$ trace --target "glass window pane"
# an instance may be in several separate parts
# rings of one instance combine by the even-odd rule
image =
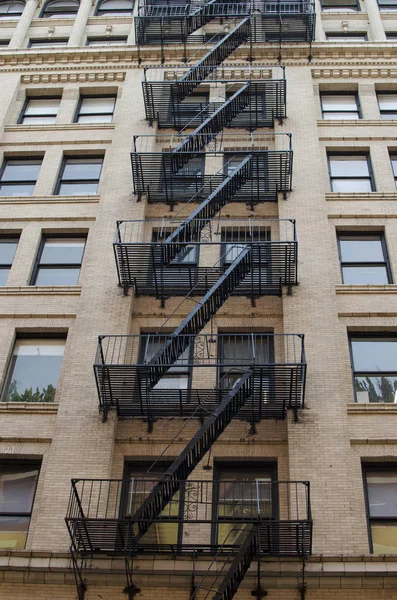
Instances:
[[[13,240],[0,240],[0,264],[7,265],[11,265],[13,261],[16,251],[18,243],[18,240]]]
[[[397,554],[397,522],[392,523],[388,522],[389,523],[371,523],[371,530],[373,550],[373,554]]]
[[[30,45],[30,47],[43,48],[61,46],[67,46],[68,41],[66,40],[58,40],[53,39],[49,40],[31,40]]]
[[[391,158],[391,162],[394,176],[397,177],[397,157],[392,156]]]
[[[397,517],[397,472],[378,471],[376,472],[368,472],[366,476],[368,496],[369,510],[371,517]]]
[[[379,235],[365,237],[361,236],[352,236],[346,237],[340,236],[340,245],[342,261],[345,262],[384,262],[384,257],[382,243]]]
[[[359,115],[357,111],[356,113],[352,112],[347,113],[341,112],[334,113],[332,112],[325,112],[323,115],[323,119],[328,120],[337,119],[352,120],[359,119]]]
[[[23,550],[25,547],[30,521],[30,517],[12,517],[0,516],[0,550],[10,549],[17,550]]]
[[[23,124],[53,124],[57,121],[55,116],[25,116],[27,117],[23,117]]]
[[[81,105],[80,110],[80,114],[91,113],[112,113],[114,109],[115,101],[115,97],[92,97],[88,98],[84,98]]]
[[[396,390],[397,392],[397,377],[387,376],[374,377],[370,376],[363,377],[355,376],[356,401],[359,403],[397,403]]]
[[[40,115],[57,115],[60,103],[60,99],[49,98],[47,99],[30,99],[27,106],[24,114],[25,116]]]
[[[94,159],[69,159],[66,161],[64,171],[62,177],[63,180],[86,180],[99,179],[102,165],[102,158],[96,158]]]
[[[40,264],[81,264],[85,246],[85,239],[78,238],[74,239],[71,238],[67,240],[63,239],[52,239],[46,240],[44,246],[40,259]]]
[[[13,181],[36,181],[40,168],[41,164],[41,160],[10,160],[6,162],[4,171],[1,180],[2,182]]]
[[[132,1],[128,0],[103,0],[99,5],[100,10],[132,10]]]
[[[33,194],[34,190],[35,184],[0,184],[0,196],[4,197],[5,196],[29,196]]]
[[[0,268],[0,286],[5,286],[7,283],[10,270],[9,268]]]
[[[333,177],[343,176],[348,177],[362,177],[369,176],[369,169],[366,157],[362,156],[357,156],[350,155],[346,156],[330,156],[330,169]]]
[[[335,192],[348,193],[371,192],[372,190],[371,179],[332,179],[332,191]]]
[[[369,284],[389,284],[387,271],[385,266],[371,266],[359,267],[355,266],[349,267],[344,266],[343,269],[343,283],[348,284],[356,284],[360,285]]]
[[[33,502],[38,474],[38,468],[25,465],[9,465],[2,463],[0,471],[0,513],[30,513]]]
[[[94,195],[97,193],[98,183],[83,183],[77,182],[79,183],[62,183],[59,190],[59,195]]]
[[[378,100],[379,108],[382,110],[392,110],[397,111],[397,94],[378,94]]]
[[[113,117],[112,113],[107,115],[79,115],[78,120],[79,123],[103,123],[112,122],[112,117]]]
[[[372,338],[352,339],[351,344],[353,356],[354,370],[360,372],[364,371],[375,372],[379,371],[397,373],[397,338],[378,338],[374,337]]]
[[[39,268],[36,279],[35,285],[40,286],[53,286],[62,285],[69,286],[78,284],[80,272],[80,268]]]
[[[63,356],[65,341],[60,339],[58,340],[27,340],[16,342],[10,368],[7,388],[1,400],[9,402],[53,402]]]
[[[357,106],[356,97],[353,95],[321,95],[323,110],[344,111],[357,111]]]

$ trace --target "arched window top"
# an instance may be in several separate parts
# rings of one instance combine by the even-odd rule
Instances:
[[[47,0],[44,5],[40,18],[65,18],[72,17],[77,14],[79,7],[79,0]]]
[[[26,3],[22,0],[4,0],[0,2],[0,19],[18,19],[22,14]]]
[[[119,15],[131,15],[133,10],[133,6],[134,4],[133,0],[99,0],[96,11],[96,15],[106,16]]]

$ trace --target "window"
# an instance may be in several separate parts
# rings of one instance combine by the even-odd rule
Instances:
[[[68,40],[66,39],[62,39],[58,38],[60,39],[42,39],[30,40],[28,46],[28,47],[33,48],[43,48],[61,46],[67,46]]]
[[[25,548],[30,522],[40,467],[39,463],[32,461],[27,461],[23,463],[7,461],[0,461],[0,548],[3,550],[7,549],[20,550]]]
[[[383,233],[342,233],[338,234],[339,248],[343,284],[387,284],[392,282],[388,259],[386,245]]]
[[[395,0],[378,0],[378,4],[380,12],[393,12],[397,11],[397,1]]]
[[[380,335],[357,335],[351,335],[350,341],[355,391],[355,401],[359,403],[397,403],[397,337],[379,334]]]
[[[397,466],[387,466],[367,465],[363,467],[366,507],[370,538],[370,552],[374,554],[397,554]]]
[[[397,119],[397,93],[378,93],[377,96],[379,108],[381,119]]]
[[[0,41],[0,47],[7,47],[9,45],[9,41],[11,40],[5,39],[1,40]]]
[[[235,465],[216,466],[214,476],[214,492],[215,496],[214,507],[214,544],[238,544],[246,535],[246,530],[251,528],[249,521],[255,522],[258,517],[258,506],[262,519],[276,519],[278,512],[278,503],[276,486],[271,484],[276,480],[276,468],[270,465],[254,466],[240,463]]]
[[[375,187],[372,175],[369,154],[336,154],[328,153],[328,159],[331,187],[331,191],[336,192],[368,192],[375,191]]]
[[[366,33],[351,33],[347,34],[339,33],[327,33],[327,40],[334,42],[349,43],[363,42],[368,40]]]
[[[123,45],[127,43],[127,37],[108,37],[106,38],[88,38],[87,41],[87,46],[93,46],[114,45]]]
[[[167,373],[160,380],[153,389],[156,390],[188,390],[190,386],[191,370],[192,357],[191,356],[191,349],[189,346],[179,357],[172,367],[168,369]],[[140,345],[141,364],[146,364],[153,358],[165,342],[165,337],[152,334],[143,334],[141,337],[141,347]],[[162,400],[166,400],[166,396],[162,396]]]
[[[322,11],[327,12],[356,12],[360,10],[360,8],[358,0],[322,0],[321,3]]]
[[[397,38],[397,32],[390,32],[387,31],[385,32],[387,41],[395,41]]]
[[[219,378],[224,389],[231,389],[240,378],[250,364],[251,366],[255,357],[256,364],[261,365],[268,364],[274,355],[273,342],[272,336],[263,333],[247,334],[235,333],[233,334],[222,334],[218,336],[218,352],[220,368],[219,371]],[[264,402],[269,402],[269,397],[263,384]],[[262,376],[265,379],[264,373]]]
[[[321,95],[322,115],[323,119],[327,120],[338,119],[352,120],[361,118],[357,94],[353,93],[322,93]]]
[[[47,0],[44,5],[43,9],[40,15],[41,18],[67,18],[75,16],[77,14],[79,7],[79,0]]]
[[[59,179],[55,193],[59,195],[91,195],[96,194],[99,182],[103,161],[103,157],[69,157],[64,159],[61,170]]]
[[[24,338],[16,339],[2,396],[2,402],[50,402],[54,401],[65,345],[65,339],[61,337],[57,338]]]
[[[23,12],[25,6],[25,2],[20,0],[7,0],[0,2],[0,19],[19,19]]]
[[[116,95],[110,95],[108,96],[82,96],[80,99],[77,111],[75,118],[75,122],[85,123],[98,122],[112,122],[116,99]]]
[[[41,158],[27,159],[8,159],[6,158],[3,163],[0,180],[0,196],[28,196],[33,194],[34,189],[39,172],[42,160]]]
[[[79,237],[62,238],[52,237],[46,237],[42,241],[35,270],[33,276],[31,285],[43,286],[70,285],[77,285],[79,280],[80,270],[86,242],[85,238]]]
[[[55,124],[61,98],[57,95],[56,97],[36,98],[28,98],[26,101],[18,121],[19,124]]]
[[[132,516],[138,510],[145,500],[162,474],[166,472],[170,465],[169,463],[157,463],[154,469],[148,472],[150,468],[151,464],[133,464],[127,463],[124,472],[124,481],[126,481],[122,495],[122,503],[123,507],[121,512],[128,516]],[[142,545],[149,544],[176,544],[181,541],[182,529],[182,523],[173,522],[169,523],[156,520],[144,535],[141,540]],[[182,505],[181,498],[183,498],[184,486],[182,483],[180,491],[176,492],[172,499],[161,512],[161,516],[166,519],[171,519],[176,521],[180,518]]]
[[[99,0],[96,10],[95,14],[98,16],[109,16],[128,15],[132,15],[133,7],[133,0]]]
[[[8,236],[2,235],[0,238],[0,286],[6,286],[9,274],[15,255],[19,239],[14,236]]]

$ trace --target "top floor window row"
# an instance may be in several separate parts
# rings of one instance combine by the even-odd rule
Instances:
[[[100,96],[87,96],[81,95],[79,101],[73,122],[82,123],[101,122],[112,122],[116,99],[116,95],[111,94]],[[46,97],[28,97],[25,102],[18,120],[18,124],[55,124],[61,100],[61,96],[48,96]]]
[[[74,18],[78,12],[80,4],[80,0],[46,0],[39,15],[40,18]],[[105,16],[132,15],[134,4],[134,0],[98,0],[94,14],[96,16]],[[19,19],[21,16],[25,7],[25,0],[2,0],[0,3],[0,19]]]
[[[323,120],[339,120],[337,119],[349,120],[362,119],[363,116],[360,104],[359,95],[357,91],[321,91],[320,97],[322,116]],[[397,91],[377,91],[377,99],[380,119],[385,120],[393,120],[397,119]]]

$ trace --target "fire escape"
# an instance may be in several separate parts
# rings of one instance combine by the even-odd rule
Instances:
[[[146,4],[136,23],[138,44],[158,43],[189,42],[190,35],[214,19],[233,19],[232,28],[195,64],[176,77],[163,70],[159,86],[145,77],[143,84],[147,121],[181,129],[175,135],[136,136],[131,157],[135,193],[150,202],[167,202],[173,212],[177,204],[196,206],[184,220],[176,215],[149,229],[156,239],[144,240],[151,222],[118,222],[114,247],[119,280],[126,293],[131,286],[136,294],[157,296],[164,306],[168,296],[183,294],[182,307],[189,306],[187,317],[170,333],[167,321],[155,334],[100,336],[94,368],[103,420],[113,408],[120,418],[143,417],[151,430],[156,419],[166,415],[199,418],[201,426],[176,460],[158,479],[98,480],[74,480],[66,521],[72,541],[71,550],[79,600],[84,599],[85,585],[82,572],[87,558],[98,553],[124,556],[128,598],[132,600],[138,591],[133,578],[133,561],[141,552],[204,553],[213,561],[200,578],[193,578],[190,600],[200,597],[232,600],[253,560],[258,560],[256,598],[263,598],[260,563],[264,556],[299,556],[304,562],[311,549],[310,487],[308,482],[235,482],[227,488],[227,511],[214,515],[214,500],[219,491],[217,482],[191,481],[190,476],[231,421],[236,418],[250,420],[253,432],[257,421],[264,418],[284,419],[289,407],[296,413],[303,406],[306,368],[303,338],[301,334],[213,334],[212,319],[232,294],[246,295],[254,303],[263,294],[280,295],[283,286],[297,284],[297,246],[294,220],[242,219],[233,233],[232,221],[220,215],[229,202],[244,202],[252,206],[285,196],[291,186],[292,160],[291,136],[284,134],[253,134],[256,127],[268,127],[285,117],[285,77],[265,80],[251,68],[247,80],[233,77],[220,65],[240,46],[266,30],[268,5],[258,4],[259,16],[252,17],[253,7],[244,1],[232,6],[215,0],[187,6]],[[159,523],[193,528],[205,524],[212,530],[210,543],[189,543],[182,532],[175,543],[153,544],[153,528]],[[221,69],[225,81],[222,100],[195,103],[194,94],[209,82],[216,82]],[[222,257],[209,266],[189,268],[191,255],[206,244],[213,255],[217,247]],[[202,372],[205,380],[215,377],[208,387],[184,385],[178,370]],[[202,161],[212,156],[221,168],[208,175]],[[226,127],[247,127],[248,133],[234,135],[223,132]],[[212,564],[219,561],[224,565],[214,581]],[[283,507],[277,514],[268,507],[282,499]],[[242,358],[235,362],[235,345],[245,349]],[[220,523],[230,528],[226,536],[219,536]],[[310,5],[300,1],[301,18]],[[208,324],[212,333],[202,333]]]

